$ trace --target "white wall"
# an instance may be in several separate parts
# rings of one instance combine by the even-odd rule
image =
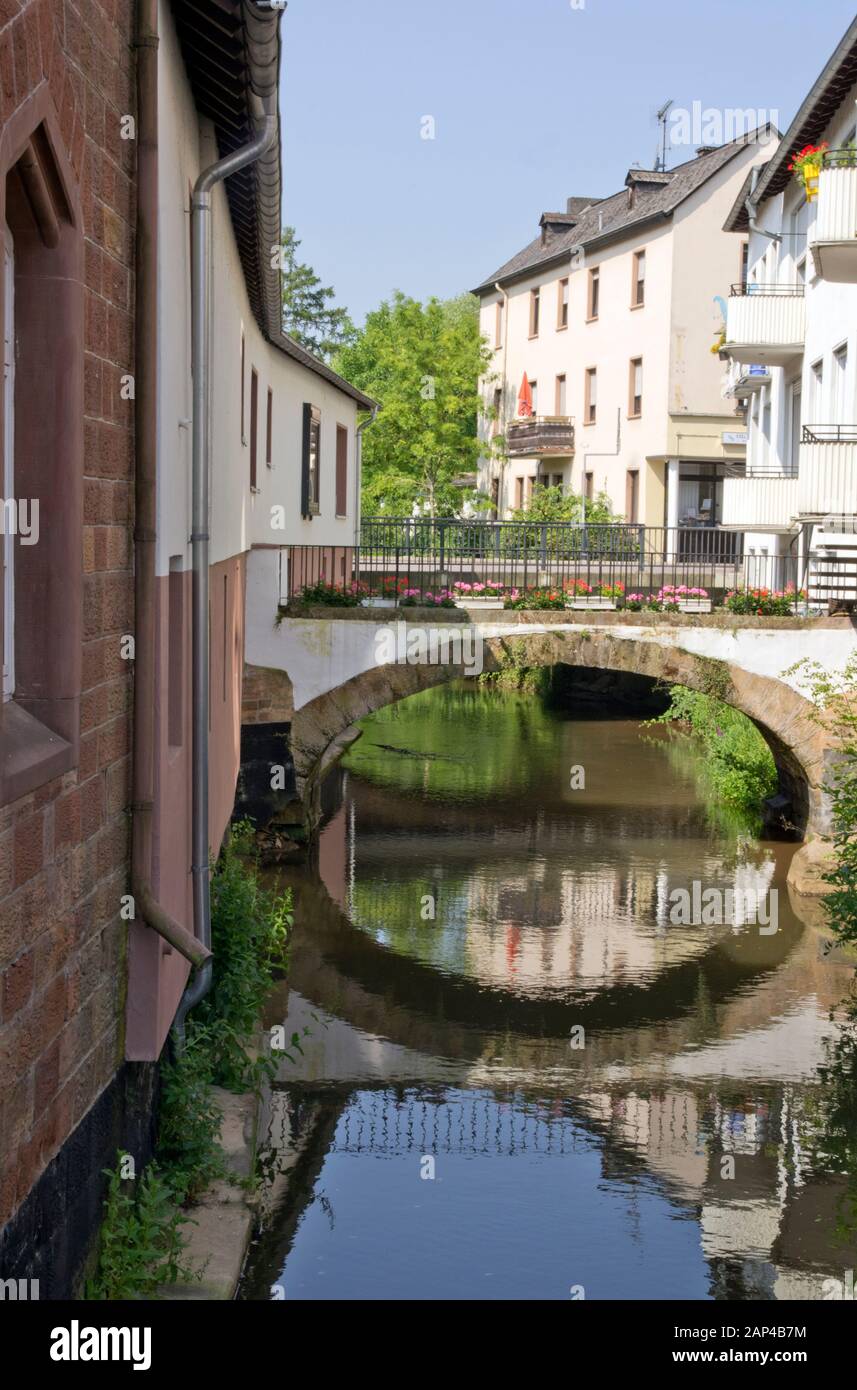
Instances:
[[[503,324],[503,344],[494,352],[482,396],[489,406],[505,372],[504,402],[507,418],[515,417],[518,390],[524,373],[538,382],[538,414],[554,414],[555,379],[566,374],[567,413],[576,419],[576,454],[565,476],[577,492],[582,489],[584,471],[593,472],[595,491],[607,491],[616,514],[624,514],[627,469],[640,472],[640,519],[656,525],[663,524],[664,461],[676,448],[672,412],[696,421],[692,426],[710,442],[688,448],[688,454],[722,458],[720,434],[735,423],[721,396],[722,364],[709,351],[721,321],[712,300],[740,278],[740,249],[736,239],[721,229],[750,164],[765,159],[765,149],[749,145],[678,210],[673,219],[628,235],[623,241],[549,270],[537,271],[508,288],[509,322]],[[628,418],[630,360],[643,358],[643,411],[640,419]],[[641,249],[646,251],[646,303],[638,309],[631,304],[633,255]],[[585,372],[591,366],[598,370],[598,416],[594,426],[584,422]],[[492,348],[495,340],[495,307],[501,295],[491,291],[481,302],[481,328]],[[569,327],[557,329],[558,283],[566,275],[570,278]],[[599,317],[587,323],[589,270],[600,269]],[[541,319],[538,339],[529,338],[530,290],[541,287]],[[509,478],[535,473],[536,461],[512,459],[506,468]],[[593,457],[584,463],[584,455],[608,455],[616,449],[617,411],[621,417],[622,441],[619,457]],[[482,460],[479,484],[490,492],[491,464]],[[543,473],[559,471],[559,460],[545,459]],[[504,500],[507,507],[514,502],[514,487],[508,486]]]
[[[354,540],[357,402],[337,387],[266,341],[252,316],[224,189],[221,183],[213,193],[213,237],[211,373],[211,564],[261,544],[350,545]],[[169,6],[160,4],[159,109],[159,338],[162,348],[159,388],[159,460],[157,573],[168,573],[170,556],[181,555],[190,565],[191,448],[190,299],[190,192],[201,168],[218,158],[212,129],[195,111]],[[320,514],[304,521],[300,509],[303,402],[317,406],[321,411]],[[337,423],[348,429],[347,516],[335,517],[335,456]],[[253,366],[259,375],[258,410],[257,493],[250,490],[250,380]],[[274,389],[272,467],[266,466],[266,418],[268,385]],[[245,438],[241,437],[241,332],[245,335]],[[279,506],[285,510],[286,529],[271,530],[271,508]]]

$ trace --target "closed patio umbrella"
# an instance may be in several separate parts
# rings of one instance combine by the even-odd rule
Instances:
[[[518,404],[517,413],[519,417],[528,417],[533,415],[532,403],[532,392],[526,372],[524,375],[518,397]]]

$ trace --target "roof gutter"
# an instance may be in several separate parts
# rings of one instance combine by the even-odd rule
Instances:
[[[193,915],[195,934],[210,954],[182,996],[173,1026],[179,1048],[183,1046],[186,1015],[204,998],[212,985],[211,946],[209,804],[209,600],[210,418],[212,190],[225,179],[261,159],[276,145],[279,134],[276,87],[263,96],[250,95],[256,134],[251,141],[200,172],[192,193],[192,220],[193,270],[191,286],[193,375],[192,526],[192,859]],[[273,41],[256,39],[268,59],[271,45],[277,46],[275,21]]]

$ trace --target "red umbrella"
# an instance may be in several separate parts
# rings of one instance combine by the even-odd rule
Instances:
[[[532,407],[532,392],[526,372],[524,375],[518,397],[518,406],[517,413],[519,417],[527,417],[532,416],[533,412]]]

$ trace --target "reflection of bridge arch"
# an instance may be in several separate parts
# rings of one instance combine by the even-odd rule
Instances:
[[[651,629],[644,633],[617,627],[590,630],[583,628],[532,629],[524,626],[484,639],[484,670],[501,670],[513,654],[515,662],[537,668],[562,664],[605,671],[628,672],[707,693],[716,688],[718,696],[751,718],[765,737],[774,755],[782,791],[788,796],[800,827],[820,832],[827,827],[824,795],[826,740],[812,716],[810,703],[782,680],[754,672],[734,661],[713,660],[679,644],[675,635],[688,629]],[[290,734],[299,798],[307,802],[337,740],[361,718],[412,694],[459,678],[465,673],[460,665],[373,665],[299,707],[294,716]],[[758,642],[775,635],[752,633]],[[783,648],[783,668],[790,663],[787,651]],[[786,634],[775,634],[779,642]]]
[[[497,986],[488,990],[476,980],[441,974],[432,966],[392,951],[352,925],[322,885],[301,879],[297,886],[299,911],[314,926],[296,941],[290,964],[290,985],[315,1005],[365,1032],[408,1048],[474,1065],[501,1053],[511,1069],[534,1067],[543,1075],[551,1068],[589,1072],[652,1051],[663,1053],[723,1040],[717,1014],[734,1006],[741,1017],[748,985],[776,974],[801,940],[803,927],[788,914],[782,914],[778,935],[765,941],[776,954],[767,958],[759,954],[759,938],[731,937],[714,942],[696,959],[668,967],[659,978],[642,986],[623,983],[572,1003],[560,999],[528,998]],[[571,1024],[584,1026],[588,1043],[584,1052],[570,1053],[568,1039]]]

